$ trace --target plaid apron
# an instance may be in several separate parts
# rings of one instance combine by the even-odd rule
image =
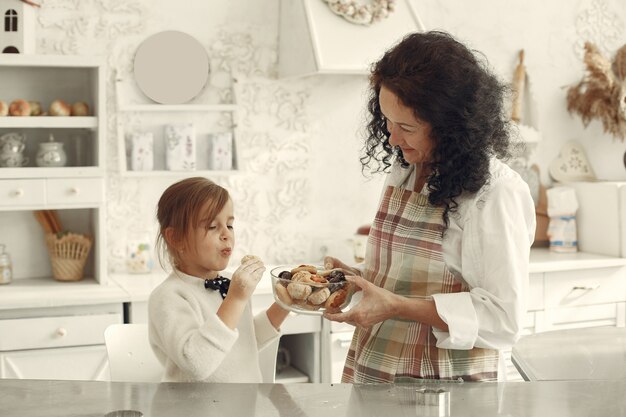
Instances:
[[[460,275],[453,274],[444,263],[442,250],[443,208],[430,206],[427,195],[398,187],[388,186],[385,191],[369,235],[365,259],[364,278],[378,286],[407,297],[427,297],[437,293],[452,293],[470,290]],[[497,379],[498,354],[496,350],[477,348],[469,350],[455,350],[436,348],[436,340],[430,326],[409,320],[389,319],[366,329],[357,327],[346,360],[342,382],[359,383],[407,382],[419,379],[463,380],[470,381],[488,381]]]

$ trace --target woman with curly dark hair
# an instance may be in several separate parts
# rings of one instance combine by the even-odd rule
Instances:
[[[474,53],[447,33],[429,32],[408,35],[374,64],[370,78],[369,120],[362,164],[374,172],[389,172],[376,216],[370,231],[364,263],[355,269],[330,256],[325,261],[327,267],[341,267],[354,273],[347,279],[362,289],[362,300],[348,312],[324,315],[327,319],[354,324],[356,328],[344,369],[342,382],[400,382],[427,379],[490,381],[504,376],[502,351],[511,347],[521,332],[527,292],[529,255],[535,229],[534,205],[527,184],[501,160],[509,155],[509,127],[503,104],[506,89]]]

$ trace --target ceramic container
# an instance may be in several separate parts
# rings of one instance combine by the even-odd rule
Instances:
[[[50,141],[40,143],[38,153],[37,151],[36,160],[37,166],[42,167],[62,167],[66,165],[67,157],[64,149],[63,148],[63,143],[54,141],[52,135],[50,135]]]
[[[231,170],[233,167],[232,160],[233,162],[233,137],[231,132],[224,132],[222,133],[214,133],[210,135],[210,142],[209,165],[210,169],[215,170]]]
[[[153,170],[154,162],[153,139],[153,134],[150,132],[136,132],[131,135],[131,141],[132,145],[131,150],[131,169],[134,171],[149,171]]]
[[[178,125],[166,125],[164,131],[164,135],[166,143],[166,169],[173,171],[191,171],[196,169],[196,145],[195,130],[193,124],[182,124]]]

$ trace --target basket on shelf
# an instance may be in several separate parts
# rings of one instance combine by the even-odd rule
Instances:
[[[71,233],[49,233],[45,235],[54,278],[59,281],[80,281],[83,277],[84,268],[93,240],[91,237],[79,234]]]

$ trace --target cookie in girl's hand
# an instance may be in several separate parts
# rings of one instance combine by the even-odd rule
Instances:
[[[241,264],[243,264],[251,260],[255,260],[261,262],[263,261],[258,257],[254,255],[245,255],[241,260]]]

